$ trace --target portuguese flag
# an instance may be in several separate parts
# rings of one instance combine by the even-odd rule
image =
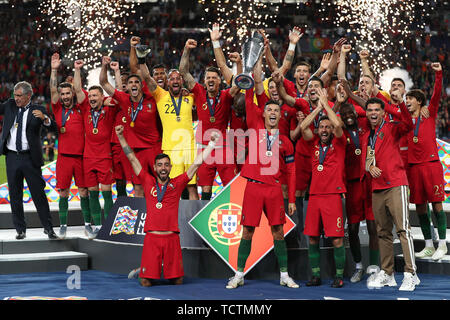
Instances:
[[[242,227],[239,222],[242,214],[242,207],[244,192],[248,180],[238,175],[218,194],[190,220],[189,224],[199,235],[225,262],[232,270],[237,271],[237,257],[239,245],[242,234]],[[255,229],[250,256],[248,257],[245,269],[244,274],[251,270],[273,247],[273,240],[267,219],[263,213],[261,219],[260,226]],[[287,216],[286,223],[284,226],[284,232],[286,236],[295,226],[292,220]]]

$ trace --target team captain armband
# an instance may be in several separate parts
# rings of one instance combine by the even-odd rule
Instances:
[[[285,162],[286,164],[291,163],[295,162],[294,161],[294,154],[286,156],[285,157]]]

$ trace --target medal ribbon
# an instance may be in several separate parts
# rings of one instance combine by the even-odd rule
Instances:
[[[210,114],[211,117],[214,117],[215,113],[216,106],[220,103],[220,94],[221,92],[219,90],[217,97],[214,97],[212,106],[209,98],[207,92],[206,95],[206,100],[207,104]]]
[[[317,129],[319,125],[319,120],[323,114],[323,111],[321,110],[314,120],[314,125],[315,129]],[[313,108],[310,102],[309,101],[310,113],[314,112],[313,111]]]
[[[72,114],[73,110],[72,108],[68,109],[67,113],[65,110],[67,109],[64,107],[63,106],[62,113],[62,122],[61,126],[64,127],[67,120],[71,114]]]
[[[91,115],[94,129],[95,128],[97,128],[98,124],[99,118],[103,109],[103,105],[98,112],[93,109],[91,109]]]
[[[320,141],[319,142],[319,164],[322,165],[323,165],[326,155],[329,150],[331,146],[332,145],[328,146],[322,147],[322,145]],[[325,151],[324,149],[325,147]]]
[[[271,151],[272,146],[275,141],[277,138],[279,134],[279,131],[275,134],[271,136],[269,135],[267,129],[266,131],[266,137],[267,147],[267,151]]]
[[[419,118],[418,116],[414,131],[414,137],[417,137],[418,135],[420,124],[421,120],[421,116],[419,114]]]
[[[384,125],[385,124],[385,120],[383,118],[382,122],[379,127],[376,133],[377,134],[371,135],[369,137],[369,144],[373,151],[375,151],[375,146],[378,135],[380,131]]]
[[[163,198],[168,186],[169,180],[162,186],[161,190],[158,182],[156,182],[157,200],[160,203],[162,203]]]
[[[135,121],[140,110],[141,111],[143,108],[143,100],[144,96],[142,96],[140,100],[136,109],[133,108],[133,102],[130,96],[131,110],[131,116],[132,122],[136,122]]]
[[[358,130],[357,128],[355,131],[351,130],[349,130],[350,136],[354,144],[356,149],[360,149],[360,144]]]
[[[179,117],[180,113],[182,100],[182,97],[181,92],[178,100],[178,105],[176,102],[174,97],[170,94],[171,99],[174,106],[175,112],[176,112],[176,116]]]

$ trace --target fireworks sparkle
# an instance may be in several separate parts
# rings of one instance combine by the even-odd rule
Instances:
[[[40,11],[47,15],[48,20],[40,21],[38,25],[38,30],[46,32],[52,32],[59,35],[59,41],[54,44],[62,49],[60,50],[68,49],[65,53],[65,60],[72,61],[79,59],[83,59],[86,65],[91,68],[101,64],[100,57],[105,54],[110,55],[112,51],[111,48],[117,44],[116,40],[128,32],[125,23],[134,12],[134,3],[123,0],[47,0],[40,2]]]

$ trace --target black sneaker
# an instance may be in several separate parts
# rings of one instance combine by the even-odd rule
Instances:
[[[16,238],[17,240],[21,240],[25,238],[26,238],[26,233],[24,232],[19,232],[21,233],[17,233]]]
[[[57,235],[56,234],[53,229],[49,229],[51,230],[44,230],[44,234],[48,234],[47,235],[50,240],[54,240],[59,239]]]
[[[331,287],[336,288],[340,288],[344,286],[344,283],[342,278],[336,277],[331,285]]]
[[[319,277],[313,276],[311,280],[306,283],[306,286],[320,286],[321,284],[321,278]]]

